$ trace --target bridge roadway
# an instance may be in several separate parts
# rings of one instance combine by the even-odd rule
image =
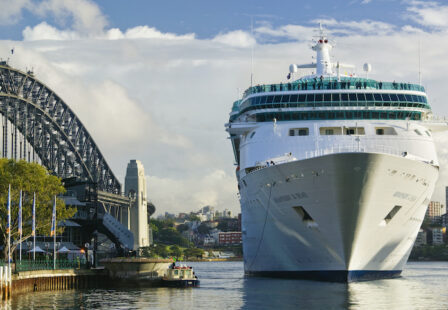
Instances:
[[[67,104],[51,89],[41,81],[37,79],[32,71],[23,72],[10,66],[6,61],[0,61],[0,95],[1,133],[1,146],[0,155],[7,158],[22,159],[39,163],[46,167],[50,172],[62,178],[68,191],[76,194],[78,200],[83,203],[90,210],[88,216],[78,216],[85,211],[78,208],[78,213],[74,220],[86,228],[82,244],[89,242],[95,231],[103,232],[109,239],[115,243],[117,249],[132,249],[132,233],[121,222],[126,222],[129,210],[132,205],[130,198],[123,196],[121,184],[109,166],[94,140],[81,121]]]

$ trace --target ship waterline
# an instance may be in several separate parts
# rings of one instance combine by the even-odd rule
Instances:
[[[276,165],[249,173],[243,178],[245,185],[241,190],[243,241],[245,257],[245,272],[250,275],[284,276],[324,280],[345,281],[393,277],[398,276],[406,262],[421,224],[438,176],[438,168],[426,163],[387,154],[363,153],[340,153]]]

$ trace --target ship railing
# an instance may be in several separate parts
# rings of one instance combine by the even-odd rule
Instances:
[[[339,145],[334,147],[314,150],[305,152],[305,155],[303,159],[307,159],[327,155],[341,153],[376,153],[393,155],[397,156],[401,156],[405,157],[409,154],[405,151],[403,151],[393,147],[382,145],[369,146],[363,145]]]
[[[378,90],[407,90],[425,92],[425,88],[421,85],[408,83],[388,82],[384,82],[359,78],[352,78],[338,81],[337,78],[331,79],[326,78],[322,80],[318,79],[311,79],[299,80],[288,83],[272,84],[258,85],[248,88],[244,93],[243,98],[252,94],[267,92],[301,90],[353,90],[359,89]]]
[[[302,152],[299,154],[287,153],[288,156],[282,156],[265,160],[266,161],[257,161],[254,166],[245,169],[245,173],[248,174],[274,165],[278,165],[299,160],[309,159],[333,154],[344,153],[370,153],[392,155],[400,157],[405,157],[411,159],[420,160],[432,164],[433,162],[408,153],[408,152],[390,146],[382,145],[367,146],[365,145],[339,145],[329,148],[322,148],[311,151]]]
[[[428,117],[425,121],[432,122],[448,122],[448,117],[444,116],[440,116],[432,115]]]

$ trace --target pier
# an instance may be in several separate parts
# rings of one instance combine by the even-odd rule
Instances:
[[[12,273],[8,266],[4,266],[0,268],[0,299],[6,300],[18,295],[31,292],[61,290],[80,289],[106,287],[108,278],[107,275],[103,269],[68,269],[46,270],[39,270],[23,271]]]
[[[103,259],[102,262],[106,268],[93,268],[89,269],[81,268],[61,269],[25,270],[21,270],[12,263],[11,267],[5,266],[0,267],[0,295],[1,299],[6,300],[21,294],[43,291],[49,291],[79,289],[121,287],[148,287],[159,286],[167,268],[174,262],[170,259],[127,258]]]

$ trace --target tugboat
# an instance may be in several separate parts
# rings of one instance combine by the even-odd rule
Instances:
[[[172,287],[199,287],[200,282],[198,278],[191,267],[185,265],[175,266],[174,262],[166,272],[165,276],[162,278],[162,282],[163,286]]]

